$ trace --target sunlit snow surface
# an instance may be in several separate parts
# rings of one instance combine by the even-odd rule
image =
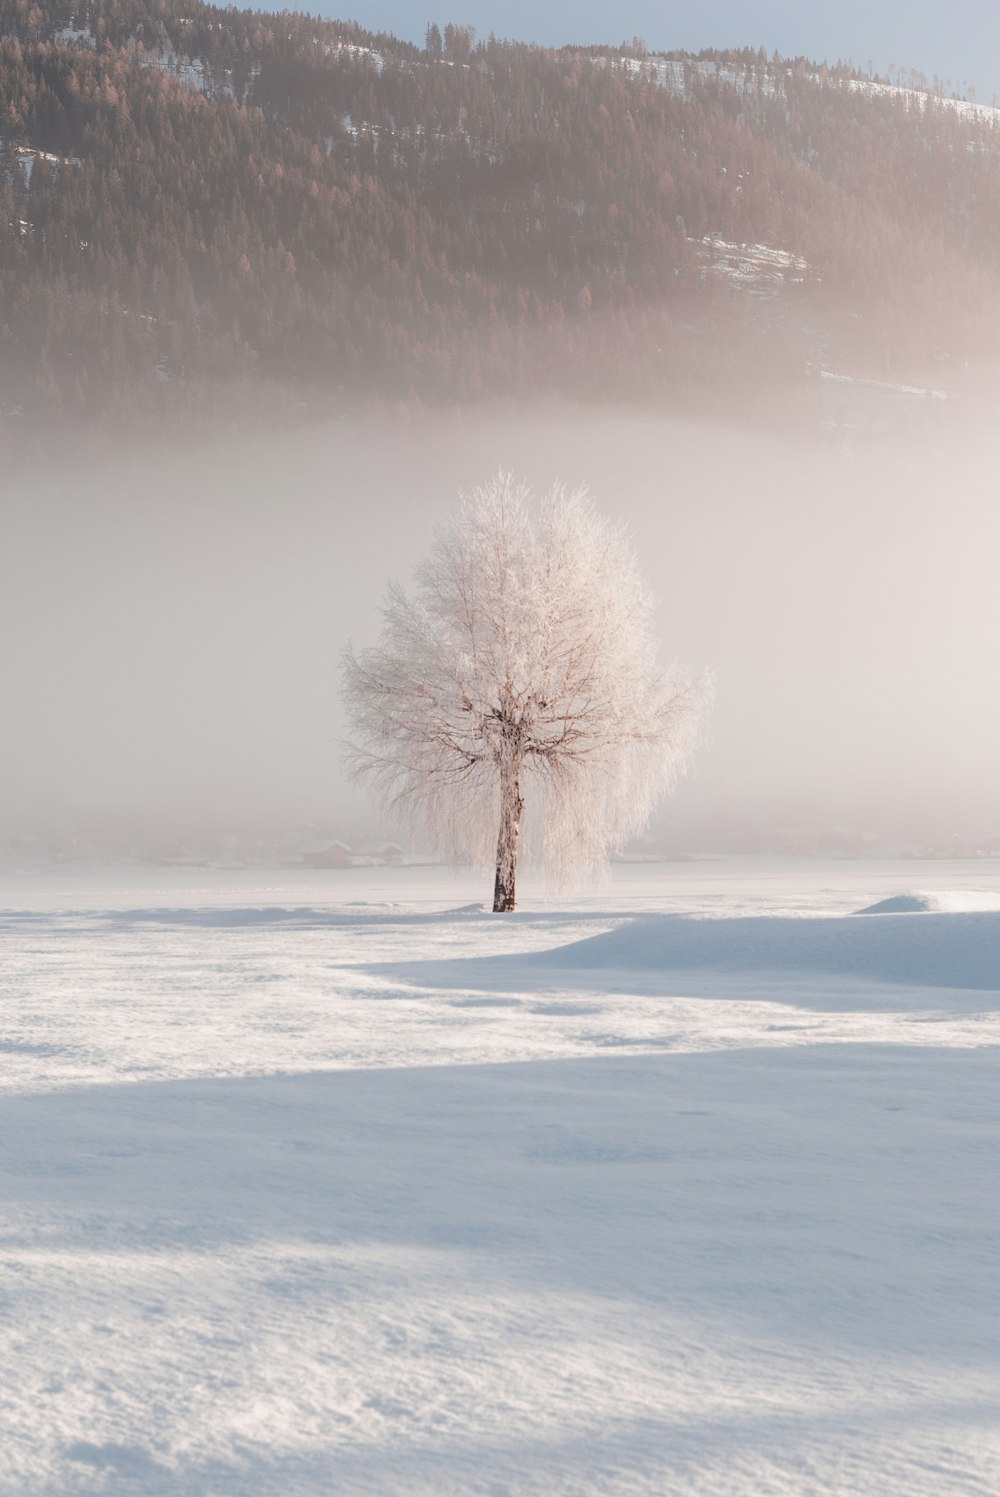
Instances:
[[[140,871],[4,876],[0,882],[0,1491],[13,1497],[102,1492],[140,1497],[295,1497],[299,1494],[742,1494],[995,1494],[1000,1488],[1000,1057],[1000,869],[986,864],[785,863],[762,860],[617,868],[608,890],[554,903],[526,885],[523,913],[499,918],[461,908],[488,893],[477,876],[416,869],[306,873]]]

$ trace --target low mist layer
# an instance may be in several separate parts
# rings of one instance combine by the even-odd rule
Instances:
[[[658,606],[664,659],[715,670],[718,690],[709,743],[653,832],[660,850],[927,844],[956,832],[981,841],[1000,830],[1000,793],[994,773],[1000,741],[1000,635],[995,574],[1000,522],[985,478],[995,464],[995,442],[968,434],[848,453],[676,422],[552,412],[345,425],[252,443],[133,454],[87,472],[66,471],[7,485],[0,591],[4,645],[0,676],[7,725],[0,753],[0,813],[6,838],[47,838],[62,855],[97,839],[121,847],[300,824],[352,841],[380,830],[366,803],[346,787],[340,768],[339,659],[349,637],[366,644],[377,634],[379,601],[390,576],[405,581],[458,494],[504,466],[544,488],[556,479],[589,485],[602,511],[626,519]]]

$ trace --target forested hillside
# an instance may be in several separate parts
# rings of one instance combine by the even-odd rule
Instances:
[[[869,83],[844,71],[748,53],[648,58],[641,49],[549,51],[429,26],[425,50],[345,24],[214,8],[189,0],[100,0],[88,7],[0,0],[0,407],[6,427],[74,415],[94,421],[270,402],[325,411],[357,398],[421,405],[551,393],[672,405],[711,400],[738,404],[771,387],[814,389],[819,370],[897,379],[1000,350],[1000,126],[994,112]]]

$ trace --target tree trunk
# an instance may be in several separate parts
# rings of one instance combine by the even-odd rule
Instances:
[[[516,866],[520,826],[523,804],[519,788],[519,766],[505,756],[501,759],[500,774],[501,803],[500,808],[500,828],[498,838],[493,912],[512,912],[515,908]]]

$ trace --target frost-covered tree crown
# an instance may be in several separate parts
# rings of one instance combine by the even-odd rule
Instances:
[[[465,499],[452,521],[436,530],[430,557],[420,566],[412,594],[393,584],[384,603],[381,642],[345,657],[345,693],[355,739],[348,756],[351,772],[374,788],[387,812],[414,825],[454,857],[486,864],[515,861],[524,801],[526,851],[541,852],[551,884],[562,888],[576,875],[603,870],[608,853],[645,825],[657,798],[687,765],[707,695],[706,682],[657,665],[650,598],[622,529],[599,516],[586,494],[556,489],[537,500],[527,486],[502,473]]]

